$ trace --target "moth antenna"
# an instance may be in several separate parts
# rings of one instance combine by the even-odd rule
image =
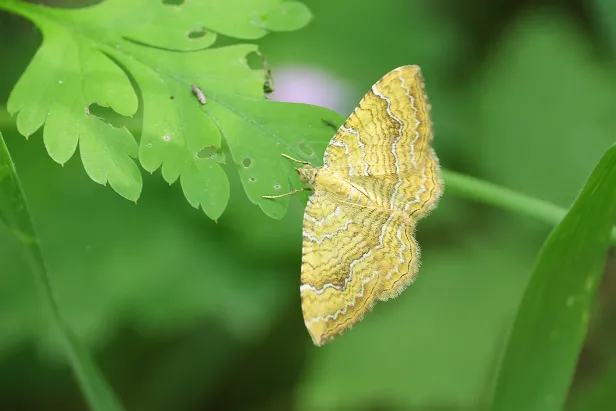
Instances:
[[[303,164],[310,165],[312,165],[313,164],[307,161],[298,160],[290,156],[283,153],[281,155],[284,157],[296,162]]]
[[[305,191],[309,191],[312,189],[305,187],[303,188],[294,190],[290,192],[284,194],[271,196],[262,196],[262,198],[271,199],[279,198],[294,194],[300,192]]]

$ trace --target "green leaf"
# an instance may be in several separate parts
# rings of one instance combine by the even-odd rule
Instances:
[[[22,245],[30,267],[35,276],[35,280],[42,292],[41,294],[55,326],[61,337],[64,349],[78,382],[91,409],[97,411],[120,411],[124,409],[99,370],[90,354],[75,337],[73,333],[61,316],[53,295],[42,251],[27,208],[26,203],[11,157],[0,132],[0,218],[3,223]]]
[[[268,31],[290,31],[300,29],[309,23],[313,17],[307,7],[301,3],[292,1],[268,0],[233,0],[222,2],[218,0],[200,1],[187,2],[185,10],[188,15],[192,14],[203,17],[203,25],[211,30],[229,36],[246,39],[257,39],[266,35]]]
[[[562,409],[564,404],[587,329],[591,304],[604,267],[612,225],[616,217],[616,144],[606,152],[568,213],[548,237],[540,253],[531,279],[524,294],[507,346],[496,383],[492,410],[540,410],[545,411]]]
[[[85,169],[92,180],[109,185],[125,198],[136,201],[141,194],[142,178],[134,159],[137,155],[144,169],[151,172],[161,168],[163,178],[170,184],[178,180],[190,204],[203,209],[211,219],[218,219],[226,207],[230,194],[228,178],[222,166],[224,151],[228,149],[250,200],[261,207],[267,215],[280,219],[287,209],[289,199],[265,200],[260,196],[288,191],[300,183],[291,164],[280,156],[281,152],[312,161],[318,159],[333,131],[322,120],[342,122],[337,114],[323,108],[306,105],[270,102],[263,97],[264,71],[250,69],[246,55],[259,52],[256,46],[245,44],[209,49],[216,39],[216,31],[229,36],[252,39],[264,36],[268,30],[285,31],[303,27],[311,18],[310,12],[300,3],[275,0],[235,0],[222,3],[214,0],[173,5],[143,0],[107,0],[95,6],[72,10],[48,8],[32,4],[9,1],[0,6],[31,19],[43,33],[44,42],[9,97],[8,112],[17,115],[17,128],[26,138],[44,125],[43,138],[49,155],[61,165],[72,157],[78,146]],[[138,110],[138,96],[128,76],[133,78],[143,100],[143,127],[139,145],[126,129],[113,127],[90,112],[91,104],[109,108],[123,116],[133,116]],[[206,98],[206,104],[200,103],[192,92],[191,86],[199,86]],[[208,147],[216,150],[217,156],[199,156],[200,151]],[[298,145],[306,146],[308,150],[299,150]]]

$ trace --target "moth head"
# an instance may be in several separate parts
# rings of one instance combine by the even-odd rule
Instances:
[[[299,174],[299,178],[302,183],[307,185],[311,187],[314,186],[315,181],[318,169],[310,165],[306,165],[301,168],[296,168],[295,171]]]

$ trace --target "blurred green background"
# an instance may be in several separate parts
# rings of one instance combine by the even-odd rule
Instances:
[[[539,248],[551,227],[446,194],[433,214],[419,225],[423,262],[418,281],[397,299],[380,305],[353,330],[322,348],[313,347],[301,317],[299,295],[302,201],[294,198],[289,214],[281,221],[271,220],[247,200],[236,174],[231,172],[231,203],[217,224],[188,205],[178,185],[168,186],[157,174],[144,174],[144,193],[136,205],[88,179],[77,157],[60,168],[45,152],[40,131],[27,141],[19,135],[4,106],[10,91],[38,47],[42,37],[31,23],[17,16],[0,13],[0,50],[2,74],[0,81],[0,125],[23,184],[49,266],[55,292],[66,320],[93,350],[104,373],[129,410],[476,410],[485,409],[498,359]],[[610,1],[556,0],[467,0],[409,1],[305,0],[315,19],[302,31],[269,34],[258,43],[272,66],[276,90],[272,98],[323,105],[347,115],[375,80],[397,65],[418,64],[423,69],[436,127],[435,145],[442,165],[568,207],[608,146],[616,140],[616,23],[599,7]],[[85,410],[86,406],[72,376],[17,243],[4,228],[0,228],[0,410]],[[609,258],[587,341],[578,366],[569,407],[599,391],[607,373],[615,374],[616,318],[616,258]]]

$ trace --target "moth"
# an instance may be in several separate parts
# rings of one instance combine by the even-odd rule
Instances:
[[[436,207],[444,190],[439,161],[432,146],[433,128],[423,76],[418,66],[410,65],[394,69],[375,83],[330,141],[325,151],[322,168],[286,155],[289,159],[304,164],[297,170],[301,182],[309,186],[284,194],[264,198],[276,198],[304,190],[312,191],[305,209],[303,224],[303,252],[300,289],[304,322],[314,343],[319,347],[360,322],[376,303],[396,297],[416,278],[420,264],[420,249],[414,235],[416,224]]]

